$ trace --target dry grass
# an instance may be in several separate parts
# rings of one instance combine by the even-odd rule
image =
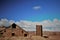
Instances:
[[[31,38],[29,37],[11,37],[10,40],[46,40],[46,39],[40,36],[32,36]]]
[[[1,38],[0,39],[1,40],[60,40],[60,36],[50,36],[47,38],[46,38],[39,36],[33,36],[31,37],[15,37],[7,38],[9,37]]]

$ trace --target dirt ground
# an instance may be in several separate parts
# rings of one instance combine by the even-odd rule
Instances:
[[[50,36],[46,38],[46,37],[37,36],[27,37],[17,37],[13,36],[15,37],[10,37],[9,39],[8,37],[2,38],[4,37],[0,38],[0,40],[60,40],[60,36]]]

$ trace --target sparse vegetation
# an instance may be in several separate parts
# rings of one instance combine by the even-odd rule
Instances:
[[[0,37],[2,37],[2,34],[0,34]]]
[[[11,40],[9,38],[6,40]]]

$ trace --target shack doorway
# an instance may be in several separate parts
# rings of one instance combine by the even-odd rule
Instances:
[[[12,36],[15,36],[15,33],[12,33]]]
[[[24,37],[27,37],[27,34],[24,34]]]

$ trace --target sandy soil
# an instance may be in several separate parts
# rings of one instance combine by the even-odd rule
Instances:
[[[19,36],[19,37],[14,36],[9,38],[10,37],[1,37],[0,40],[60,40],[60,32],[45,32],[42,34],[46,35],[41,37],[42,36],[36,36],[36,32],[30,32],[30,35],[32,36],[24,37]]]
[[[1,38],[0,39],[1,40],[60,40],[60,36],[50,36],[47,38],[39,36],[34,36],[30,37],[15,37],[7,38],[9,37]]]

